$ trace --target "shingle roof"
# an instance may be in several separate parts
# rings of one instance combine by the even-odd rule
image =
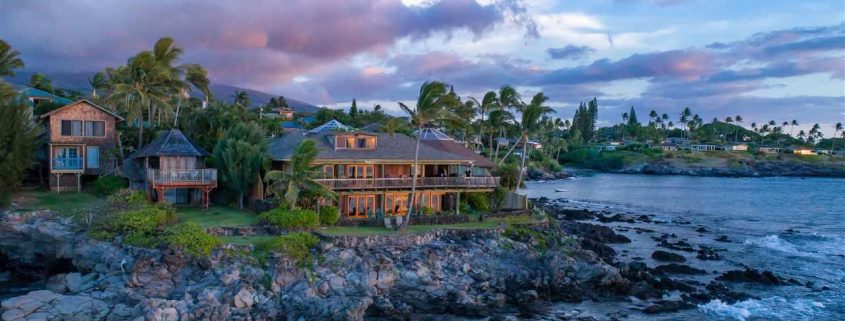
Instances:
[[[211,154],[188,139],[182,132],[177,129],[171,129],[137,151],[134,156],[135,157],[168,156],[185,156],[206,157]]]
[[[44,114],[40,116],[43,118],[48,117],[53,114],[67,107],[75,105],[79,103],[85,103],[110,115],[114,117],[118,120],[124,120],[124,118],[111,111],[92,102],[86,99],[82,99],[68,104]]]
[[[280,138],[273,138],[269,144],[269,152],[272,159],[277,160],[289,160],[293,152],[300,142],[306,139],[311,139],[315,141],[319,149],[316,160],[377,160],[400,161],[414,161],[416,139],[400,134],[376,133],[360,133],[367,135],[376,136],[378,140],[375,150],[361,150],[345,149],[335,150],[331,138],[336,134],[329,132],[304,134],[300,131],[294,131]],[[461,163],[470,163],[482,167],[492,167],[493,163],[458,144],[450,142],[455,145],[444,146],[421,143],[419,160],[423,162],[440,161],[445,161]]]

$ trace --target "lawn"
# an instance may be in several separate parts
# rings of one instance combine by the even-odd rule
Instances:
[[[258,223],[258,215],[247,210],[243,210],[232,207],[224,206],[212,206],[207,210],[202,209],[195,207],[178,207],[176,211],[181,221],[191,221],[195,222],[203,228],[214,227],[228,226],[232,227],[253,225]]]
[[[67,214],[75,210],[90,207],[95,207],[105,203],[105,199],[91,193],[85,191],[81,192],[67,192],[57,193],[44,190],[37,190],[33,191],[27,191],[19,193],[14,196],[12,201],[20,208],[31,209],[47,209],[56,211],[63,214]]]

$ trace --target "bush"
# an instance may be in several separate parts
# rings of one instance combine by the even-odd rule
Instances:
[[[218,237],[208,234],[194,222],[188,222],[165,229],[165,240],[168,244],[189,254],[195,256],[208,256],[214,248],[220,246],[222,243]]]
[[[102,196],[106,196],[111,195],[120,190],[128,187],[128,180],[122,177],[115,176],[111,175],[101,176],[96,180],[94,184],[96,193]]]
[[[434,210],[433,208],[427,206],[423,206],[421,209],[421,213],[424,215],[433,215],[435,211]]]
[[[120,189],[107,197],[108,204],[113,208],[118,210],[137,209],[143,206],[147,205],[147,197],[142,191],[134,191],[130,189]]]
[[[319,242],[318,238],[310,233],[299,232],[275,237],[256,246],[259,251],[276,252],[283,254],[295,260],[300,261],[307,259],[310,255],[310,249],[315,247]]]
[[[295,210],[279,208],[259,214],[259,219],[269,224],[285,228],[313,228],[319,226],[319,218],[317,213],[313,211],[304,209],[297,209]]]
[[[162,227],[166,224],[175,221],[175,215],[172,209],[167,207],[151,206],[144,206],[138,209],[124,211],[103,220],[89,233],[91,237],[102,240],[110,240],[119,235],[124,235],[124,241],[130,245],[146,247],[155,247],[161,243],[158,238]]]
[[[487,193],[468,193],[466,199],[467,204],[473,209],[477,211],[490,211],[490,202]]]
[[[319,219],[321,225],[326,226],[331,226],[336,224],[340,217],[340,212],[338,208],[333,206],[324,206],[320,208]]]

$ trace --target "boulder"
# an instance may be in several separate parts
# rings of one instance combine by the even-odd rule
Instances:
[[[669,263],[671,264],[662,265],[655,267],[655,270],[661,273],[668,274],[675,274],[698,275],[702,275],[707,273],[706,271],[688,266],[688,265],[673,263]]]
[[[659,261],[668,262],[685,262],[686,260],[684,256],[674,253],[660,250],[656,250],[651,255],[652,259]]]
[[[733,270],[727,271],[716,277],[716,280],[731,282],[736,282],[755,283],[771,285],[781,285],[785,284],[780,278],[770,271],[763,271],[761,272],[755,269],[748,269],[744,270]]]

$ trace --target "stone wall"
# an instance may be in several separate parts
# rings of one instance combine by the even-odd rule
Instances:
[[[504,231],[504,227],[499,227],[485,230],[473,229],[436,229],[425,233],[419,234],[381,235],[351,236],[331,236],[316,232],[323,240],[331,242],[334,246],[344,248],[407,248],[420,245],[425,245],[435,243],[444,239],[461,238],[498,238],[500,233]]]

